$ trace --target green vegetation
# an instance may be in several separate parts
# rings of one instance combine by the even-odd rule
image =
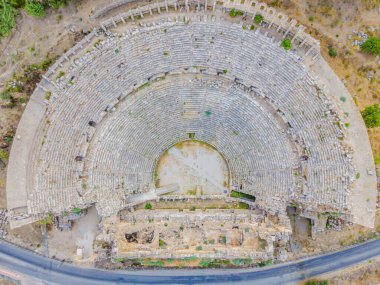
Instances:
[[[2,3],[0,3],[0,38],[9,36],[12,32],[16,24],[16,16],[18,15],[18,11],[10,4],[5,2],[5,0],[2,0]]]
[[[304,283],[304,285],[329,285],[329,282],[326,280],[316,280],[312,279],[314,280],[309,280]]]
[[[67,4],[68,0],[48,0],[46,4],[54,9],[58,9],[60,7],[65,7]]]
[[[166,243],[161,239],[159,239],[159,247],[162,248],[166,247]]]
[[[234,265],[237,266],[241,266],[248,265],[252,264],[253,260],[249,258],[247,259],[242,259],[238,258],[240,259],[234,259],[230,262]]]
[[[209,110],[207,110],[206,112],[205,110],[205,115],[208,116],[209,116],[213,113]]]
[[[49,213],[48,216],[43,219],[36,222],[37,225],[52,225],[54,221],[54,215],[51,213]]]
[[[51,96],[52,93],[49,91],[45,93],[45,100],[49,100]]]
[[[144,84],[140,85],[137,89],[137,91],[139,91],[150,86],[150,82],[145,82]]]
[[[362,112],[362,115],[367,128],[371,128],[380,127],[380,108],[378,104],[374,104],[374,105],[366,107]]]
[[[335,58],[337,56],[337,52],[335,48],[331,45],[329,45],[328,48],[328,53],[330,57]]]
[[[37,18],[42,18],[46,15],[45,8],[44,4],[38,1],[32,0],[27,0],[24,8],[28,15],[30,15]]]
[[[258,14],[254,17],[254,19],[255,23],[260,24],[261,24],[261,23],[264,19],[262,15]]]
[[[282,47],[287,51],[291,49],[292,48],[292,44],[290,40],[288,39],[284,39],[281,44]]]
[[[359,172],[357,173],[356,174],[355,178],[358,179],[360,178],[360,173]]]
[[[64,76],[65,74],[65,72],[64,71],[60,71],[56,77],[56,79],[58,79]]]
[[[255,201],[256,198],[253,196],[245,193],[239,192],[232,190],[234,191],[231,191],[230,197],[236,198],[240,198],[245,199],[252,201]]]
[[[366,53],[374,55],[380,55],[380,37],[369,37],[361,46],[361,50]]]
[[[231,18],[232,16],[234,19],[234,17],[243,15],[243,12],[234,8],[232,8],[229,14]]]
[[[241,209],[249,209],[249,205],[245,203],[241,202],[239,202],[238,205],[238,207],[236,208]]]
[[[151,204],[152,203],[146,203],[144,207],[145,209],[150,210],[153,208]]]
[[[199,251],[203,250],[203,247],[200,245],[196,247],[196,250]]]
[[[231,264],[230,260],[218,259],[203,258],[200,262],[199,265],[201,267],[207,268],[211,267],[218,268],[227,266]]]
[[[72,213],[77,214],[81,214],[82,210],[83,209],[77,208],[73,208]]]
[[[375,155],[374,160],[375,165],[380,165],[380,156],[376,156]]]
[[[35,87],[36,82],[40,81],[41,76],[55,60],[52,58],[47,58],[40,64],[34,64],[24,67],[21,73],[14,74],[12,78],[6,83],[4,89],[0,94],[0,100],[9,101],[2,105],[11,108],[17,105],[15,103],[25,103],[28,101],[28,97],[33,91]],[[21,92],[23,96],[15,96],[16,94]]]
[[[259,268],[260,267],[263,267],[268,266],[273,264],[273,260],[271,259],[264,261],[258,263]]]
[[[9,154],[8,151],[7,151],[4,149],[0,149],[0,159],[3,160],[7,160],[9,158]]]
[[[341,98],[340,96],[340,101],[345,102],[347,101],[347,98],[343,96]]]

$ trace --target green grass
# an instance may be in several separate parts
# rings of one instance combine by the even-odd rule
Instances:
[[[27,0],[24,8],[27,14],[34,17],[38,18],[42,18],[46,15],[45,8],[44,4],[38,1],[32,0]]]
[[[18,11],[8,3],[3,0],[0,9],[0,38],[9,36],[12,32],[16,25],[16,18],[18,14]]]
[[[234,191],[231,191],[231,195],[230,196],[234,198],[240,198],[249,200],[254,201],[255,201],[256,198],[254,196],[244,193],[236,191],[232,190]]]

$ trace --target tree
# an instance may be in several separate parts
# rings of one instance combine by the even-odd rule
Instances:
[[[33,0],[27,0],[26,3],[25,7],[24,7],[28,15],[30,15],[37,18],[43,18],[46,14],[45,9],[45,5],[44,7],[43,3]]]
[[[152,205],[150,203],[146,203],[145,205],[145,209],[149,209],[148,210],[152,209]]]
[[[281,44],[281,45],[284,49],[288,51],[289,50],[292,48],[292,44],[290,40],[288,39],[284,39]]]
[[[362,112],[362,115],[364,120],[367,127],[367,128],[371,128],[380,127],[380,108],[378,104],[374,104],[374,105],[366,107]]]
[[[366,53],[376,55],[380,55],[380,38],[378,37],[369,37],[361,46],[361,50]]]

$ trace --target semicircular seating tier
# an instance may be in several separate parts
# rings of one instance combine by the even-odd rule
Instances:
[[[76,67],[59,80],[50,99],[49,105],[32,144],[33,152],[27,163],[29,181],[27,191],[28,215],[52,212],[60,212],[95,202],[101,215],[113,214],[124,208],[130,195],[146,191],[154,181],[154,166],[161,154],[172,145],[189,138],[189,133],[195,133],[195,137],[214,146],[225,158],[230,168],[232,185],[241,191],[255,196],[260,207],[268,211],[284,212],[288,204],[295,203],[316,209],[320,207],[349,214],[350,208],[348,197],[353,170],[341,143],[342,133],[331,103],[319,90],[314,81],[296,55],[286,51],[268,37],[222,20],[208,21],[164,22],[150,26],[136,28],[118,36],[109,37],[76,62]]]

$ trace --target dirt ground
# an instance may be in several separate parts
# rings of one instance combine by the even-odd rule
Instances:
[[[174,193],[175,195],[182,194],[195,195],[199,187],[199,194],[208,195],[225,193],[228,186],[228,168],[226,163],[222,156],[212,147],[203,143],[194,141],[189,141],[178,144],[169,149],[160,159],[158,163],[157,170],[158,186],[164,186],[172,184],[179,184],[180,190]]]
[[[95,208],[96,207],[91,207],[87,212],[87,214],[73,223],[72,230],[63,232],[54,227],[50,232],[49,230],[48,248],[49,256],[61,259],[77,261],[83,263],[91,263],[93,255],[93,242],[98,232],[99,217]],[[80,260],[75,258],[77,247],[83,247],[83,259]]]

